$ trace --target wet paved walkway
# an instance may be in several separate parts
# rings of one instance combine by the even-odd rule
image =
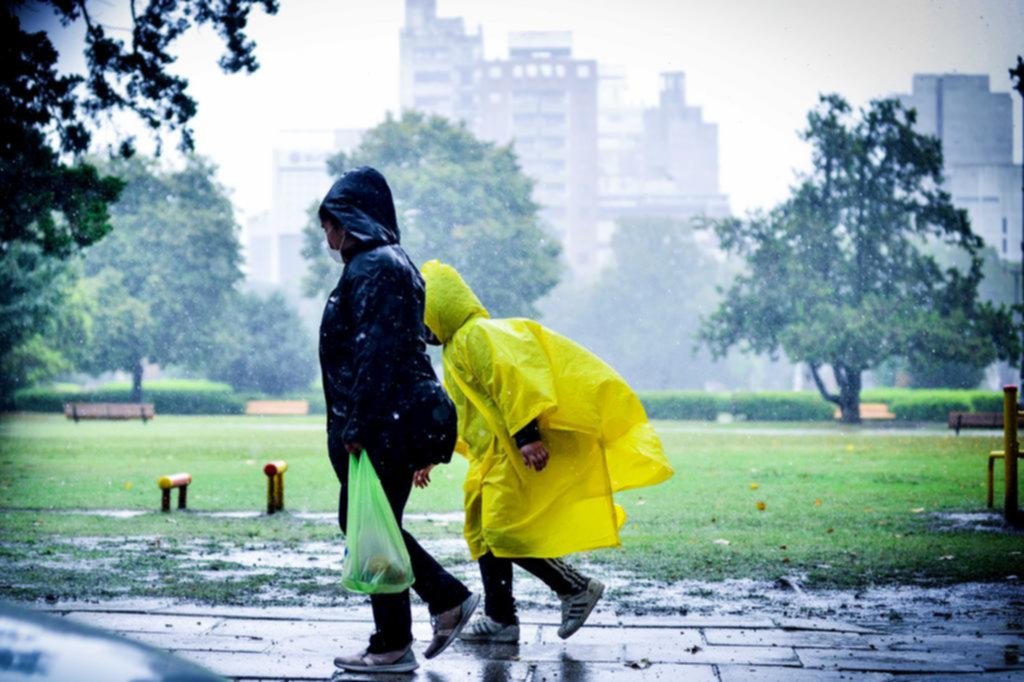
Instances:
[[[934,680],[949,682],[1024,680],[1024,633],[1016,625],[996,620],[868,627],[824,619],[742,616],[627,616],[596,610],[587,626],[566,642],[557,639],[557,613],[536,611],[521,613],[522,635],[519,645],[473,646],[458,642],[432,662],[421,657],[430,633],[425,610],[414,606],[416,651],[421,667],[414,675],[366,676],[335,673],[333,656],[363,647],[372,625],[368,607],[301,608],[297,607],[215,607],[155,601],[91,604],[74,602],[38,606],[55,614],[112,631],[179,654],[229,678],[241,680],[429,680],[433,682],[484,680],[550,681],[659,680],[686,682],[770,682]]]

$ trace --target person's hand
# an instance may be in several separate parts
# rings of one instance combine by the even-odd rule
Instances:
[[[521,447],[520,452],[523,458],[525,465],[529,468],[534,468],[537,472],[542,471],[545,467],[550,455],[541,441],[535,441]]]
[[[413,482],[416,488],[426,488],[430,482],[430,474],[435,465],[431,465],[415,472],[413,476]]]
[[[345,443],[345,447],[348,453],[358,455],[364,450],[363,446],[358,442],[348,442],[350,443]]]

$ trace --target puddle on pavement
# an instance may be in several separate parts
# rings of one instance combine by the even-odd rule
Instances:
[[[1001,513],[991,512],[968,512],[964,513],[935,513],[930,515],[932,520],[932,529],[939,531],[959,531],[991,533],[1001,533],[1024,536],[1024,530],[1008,525]]]

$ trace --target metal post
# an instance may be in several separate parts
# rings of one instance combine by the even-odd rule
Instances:
[[[179,487],[178,504],[178,509],[186,509],[187,505],[187,493],[188,485],[186,484]]]
[[[278,473],[276,477],[276,505],[277,511],[283,511],[284,507],[284,473]]]
[[[1004,387],[1004,483],[1005,487],[1004,500],[1004,515],[1008,524],[1015,524],[1018,516],[1018,498],[1017,461],[1019,454],[1018,427],[1017,386],[1010,385]]]
[[[171,512],[170,501],[170,489],[162,489],[161,512]]]
[[[1018,55],[1016,67],[1009,70],[1011,80],[1016,80],[1014,87],[1016,91],[1020,94],[1022,103],[1022,131],[1024,131],[1024,59]],[[1022,195],[1022,232],[1020,245],[1021,247],[1021,271],[1020,284],[1022,292],[1024,292],[1024,134],[1022,134],[1022,175],[1021,179],[1022,183],[1021,187]],[[1022,353],[1020,369],[1020,385],[1024,388],[1024,349],[1022,349]],[[1024,337],[1024,331],[1022,331],[1022,337]]]

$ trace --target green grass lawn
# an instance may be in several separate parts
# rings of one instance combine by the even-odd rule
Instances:
[[[742,425],[657,424],[677,475],[665,484],[619,496],[630,517],[622,533],[623,548],[592,553],[588,558],[660,580],[801,577],[811,586],[851,587],[877,583],[922,583],[1004,579],[1024,567],[1024,535],[997,532],[943,530],[942,512],[978,512],[984,509],[984,453],[1000,446],[1000,438],[959,437],[938,429],[913,436],[874,430],[846,430],[827,424],[802,425],[814,432],[788,427],[766,436],[745,432]],[[261,466],[270,459],[287,459],[286,502],[289,511],[333,511],[338,489],[327,458],[321,418],[161,417],[146,425],[135,422],[70,423],[60,417],[15,415],[0,421],[0,534],[0,564],[70,537],[161,536],[173,541],[198,538],[234,543],[256,540],[283,545],[338,537],[333,526],[294,519],[232,520],[176,514],[160,516],[157,477],[183,470],[194,475],[188,502],[193,510],[260,510],[265,506],[266,482]],[[464,464],[458,456],[451,466],[436,470],[430,490],[413,492],[408,512],[459,511]],[[155,513],[128,520],[47,514],[36,511],[52,508],[147,509]],[[457,528],[437,529],[421,523],[414,532],[457,534]],[[775,425],[751,424],[757,430]]]

